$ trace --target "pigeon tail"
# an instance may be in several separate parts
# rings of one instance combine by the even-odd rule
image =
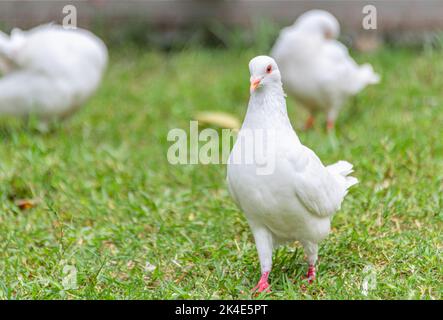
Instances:
[[[327,166],[327,170],[335,176],[339,176],[337,177],[342,181],[344,180],[346,190],[350,188],[352,186],[358,183],[358,179],[352,176],[348,176],[353,172],[353,165],[350,163],[346,161],[338,161],[337,163]]]
[[[372,66],[369,64],[362,64],[364,65],[359,66],[355,73],[353,83],[349,85],[349,93],[353,95],[357,94],[359,92],[364,88],[369,85],[376,84],[380,82],[380,76],[374,71]]]
[[[364,81],[368,84],[376,84],[380,82],[380,76],[374,71],[372,66],[369,64],[363,64],[360,68],[361,75],[362,81]]]

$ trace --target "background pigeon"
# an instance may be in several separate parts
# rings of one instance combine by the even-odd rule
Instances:
[[[367,85],[379,83],[379,77],[373,70],[372,66],[368,64],[358,65],[350,56],[346,47],[336,39],[340,32],[339,24],[335,17],[326,11],[318,10],[312,10],[301,15],[292,26],[284,28],[281,32],[271,52],[271,56],[277,61],[281,70],[283,83],[287,92],[298,100],[309,110],[310,114],[306,124],[306,128],[312,127],[314,120],[314,113],[320,111],[327,112],[327,128],[332,129],[340,109],[348,97],[355,95]]]
[[[0,72],[4,75],[0,80],[0,115],[10,115],[22,117],[33,115],[44,121],[56,118],[63,118],[71,114],[84,103],[96,89],[100,82],[107,63],[108,56],[106,47],[101,40],[88,31],[80,29],[68,30],[56,25],[43,25],[27,31],[13,30],[10,36],[0,32]]]

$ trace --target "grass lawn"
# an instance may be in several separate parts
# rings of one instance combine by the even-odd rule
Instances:
[[[249,292],[259,279],[259,263],[251,232],[242,214],[230,199],[225,184],[226,167],[222,165],[198,165],[172,166],[166,160],[166,152],[171,143],[165,139],[171,128],[189,128],[189,121],[198,111],[223,110],[242,118],[245,113],[249,94],[248,60],[261,52],[233,50],[190,49],[179,53],[165,54],[133,50],[112,52],[110,66],[101,89],[80,112],[50,133],[44,134],[13,121],[1,119],[0,127],[0,299],[96,299],[171,299],[250,298]],[[300,279],[307,269],[302,249],[297,243],[280,249],[275,254],[271,283],[273,291],[268,297],[279,299],[382,299],[386,298],[441,299],[443,290],[442,231],[443,223],[443,52],[382,49],[375,54],[354,55],[359,62],[369,61],[382,76],[382,83],[367,89],[349,103],[340,115],[335,134],[328,136],[321,122],[310,132],[298,132],[302,142],[313,149],[326,164],[345,159],[354,164],[360,184],[352,190],[333,220],[333,232],[320,246],[317,282],[302,291]],[[287,100],[290,117],[296,129],[302,126],[307,114],[292,100]],[[41,199],[37,206],[22,211],[17,205],[18,199]],[[361,287],[369,280],[367,296]]]

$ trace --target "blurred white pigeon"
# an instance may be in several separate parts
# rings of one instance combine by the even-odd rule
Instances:
[[[0,80],[0,115],[10,115],[20,117],[33,115],[45,122],[54,119],[63,118],[71,114],[87,100],[98,87],[107,64],[108,55],[106,47],[102,41],[90,32],[82,29],[69,30],[57,25],[43,25],[27,31],[14,29],[10,36],[0,32],[0,72],[4,75]]]
[[[251,77],[251,95],[246,116],[228,161],[227,174],[227,182],[230,193],[236,203],[245,214],[254,236],[261,266],[262,277],[255,289],[260,292],[268,289],[268,277],[271,270],[273,248],[286,242],[296,240],[303,245],[309,265],[308,278],[310,283],[315,277],[315,264],[317,259],[318,243],[329,234],[332,216],[340,207],[349,187],[357,183],[357,179],[349,175],[352,171],[352,165],[344,160],[325,167],[314,152],[302,144],[292,127],[287,114],[285,97],[282,86],[280,72],[276,63],[271,57],[259,56],[250,61],[249,66]]]
[[[306,123],[306,129],[312,127],[314,122],[314,114],[319,111],[327,112],[327,128],[332,130],[340,109],[348,97],[355,95],[369,84],[377,84],[380,79],[370,64],[358,65],[350,56],[346,47],[335,39],[339,36],[340,30],[339,23],[333,15],[325,11],[319,10],[311,10],[300,16],[293,25],[282,30],[271,52],[271,56],[277,61],[281,70],[283,83],[286,91],[301,102],[309,110],[310,115]]]

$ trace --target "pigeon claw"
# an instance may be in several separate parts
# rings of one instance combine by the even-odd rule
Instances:
[[[265,282],[260,282],[253,288],[253,292],[259,292],[257,293],[266,292],[268,293],[271,292],[269,283],[267,281]]]
[[[302,280],[307,280],[308,285],[309,284],[312,284],[314,281],[316,277],[315,265],[310,265],[308,269],[308,272],[306,276],[302,276]],[[303,285],[302,283],[301,288],[303,291],[307,289],[307,287],[304,283]]]
[[[316,272],[315,267],[314,265],[310,265],[308,269],[308,272],[305,278],[304,276],[303,279],[308,281],[309,284],[313,283],[316,277]]]
[[[267,292],[267,293],[271,292],[269,283],[268,282],[269,272],[264,272],[266,273],[263,273],[258,283],[253,289],[253,290],[251,291],[260,293],[263,292]]]

